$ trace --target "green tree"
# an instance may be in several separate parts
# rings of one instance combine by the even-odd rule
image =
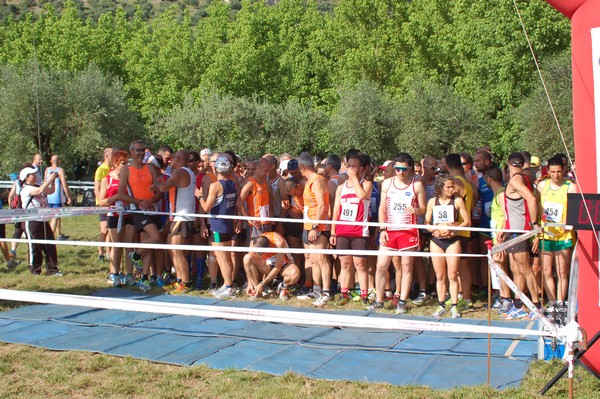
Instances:
[[[412,154],[416,159],[430,155],[439,158],[451,152],[473,152],[477,148],[489,143],[492,136],[492,130],[489,120],[477,107],[472,101],[454,92],[450,86],[422,80],[415,80],[411,85],[409,90],[399,103],[399,118],[401,123],[398,129],[399,133],[395,137],[395,143],[398,149]]]
[[[341,89],[339,101],[331,117],[330,129],[331,137],[330,149],[337,153],[344,153],[351,148],[357,148],[379,160],[388,159],[398,151],[394,138],[400,134],[400,125],[397,111],[390,96],[383,92],[376,83],[365,80],[352,87]]]
[[[524,149],[546,160],[556,153],[564,153],[568,150],[572,155],[574,151],[574,145],[572,103],[571,60],[569,53],[549,60],[542,71],[558,119],[567,144],[567,150],[564,146],[547,98],[542,86],[538,86],[522,103],[514,114],[522,131],[516,146],[511,149],[515,150]]]
[[[39,149],[47,160],[52,153],[59,153],[64,160],[65,165],[87,165],[91,170],[103,148],[110,145],[117,146],[125,146],[134,138],[143,136],[143,130],[136,117],[128,108],[120,82],[105,76],[97,67],[91,66],[85,70],[72,73],[29,65],[25,67],[6,66],[0,67],[0,100],[3,105],[0,121],[0,139],[11,150],[5,153],[2,166],[3,171],[14,171],[31,154]]]

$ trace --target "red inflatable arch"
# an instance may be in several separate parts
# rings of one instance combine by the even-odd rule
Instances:
[[[600,188],[599,162],[600,158],[600,119],[600,98],[600,0],[545,0],[571,20],[572,35],[573,110],[575,145],[575,157],[577,165],[577,177],[583,193],[598,193]],[[600,330],[600,314],[598,252],[598,246],[592,231],[579,231],[579,290],[578,295],[579,323],[590,338]],[[600,374],[600,344],[596,344],[583,357],[584,363],[596,372]],[[594,68],[596,68],[596,82],[594,82]],[[592,41],[592,29],[596,38]],[[596,49],[594,58],[592,51]]]

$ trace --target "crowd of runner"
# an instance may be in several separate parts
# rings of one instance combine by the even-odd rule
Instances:
[[[449,309],[452,318],[461,317],[461,312],[473,306],[474,297],[487,291],[488,260],[484,257],[467,257],[460,254],[487,254],[487,240],[499,245],[522,234],[447,228],[451,226],[467,228],[530,230],[550,223],[565,224],[568,193],[577,192],[565,155],[554,155],[543,169],[539,159],[524,152],[514,152],[505,161],[493,158],[489,148],[482,148],[474,154],[449,154],[439,160],[430,156],[418,161],[404,152],[378,166],[372,158],[358,150],[350,150],[342,156],[331,154],[321,160],[305,152],[298,156],[266,154],[259,159],[244,162],[233,151],[176,150],[164,145],[154,153],[142,141],[134,141],[128,150],[107,148],[94,177],[97,206],[108,208],[100,216],[100,242],[131,243],[131,249],[99,247],[99,260],[110,260],[109,283],[115,287],[131,286],[146,292],[156,287],[176,296],[195,290],[208,290],[219,299],[245,294],[253,300],[276,294],[282,301],[294,296],[321,308],[330,302],[341,307],[351,301],[361,301],[369,311],[393,307],[398,315],[432,300],[438,303],[433,317],[443,317]],[[554,225],[544,227],[544,232],[493,256],[537,308],[545,301],[552,306],[567,300],[571,253],[575,237],[573,231]],[[22,209],[71,204],[71,196],[57,155],[43,175],[40,155],[22,169],[8,201],[19,195]],[[536,316],[503,283],[493,304],[503,318],[512,319]],[[31,244],[29,250],[29,271],[40,275],[45,254],[47,275],[60,275],[55,245]],[[15,239],[25,235],[39,239],[68,238],[60,232],[60,222],[31,221],[15,225]],[[162,244],[215,246],[211,251],[189,251],[182,249],[163,249]],[[5,245],[1,249],[9,267],[17,267],[15,243],[10,252]],[[266,252],[257,248],[305,248],[306,253]],[[340,253],[330,256],[319,250],[334,248]],[[411,252],[431,252],[439,256],[414,256]],[[248,246],[246,254],[227,249]],[[386,223],[380,227],[365,226],[363,222]],[[367,256],[363,250],[373,250],[375,255]]]

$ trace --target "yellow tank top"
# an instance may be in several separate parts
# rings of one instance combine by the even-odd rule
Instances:
[[[470,183],[466,179],[461,176],[456,176],[463,184],[465,188],[465,192],[462,197],[465,203],[467,211],[470,215],[473,205],[474,194],[473,193],[473,189]],[[457,231],[457,235],[465,237],[470,237],[470,231]],[[463,222],[462,216],[459,213],[458,222],[459,224]]]
[[[562,186],[557,189],[553,189],[551,186],[550,181],[547,181],[547,185],[541,194],[541,201],[543,213],[542,216],[542,225],[549,223],[566,223],[567,205],[567,195],[570,184],[570,181],[565,181]],[[573,239],[573,235],[572,231],[557,227],[548,227],[547,232],[551,234],[544,233],[544,239],[555,241],[563,241]]]

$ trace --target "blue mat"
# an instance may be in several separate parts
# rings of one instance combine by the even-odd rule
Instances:
[[[292,371],[312,378],[380,382],[398,385],[424,385],[439,389],[448,389],[456,386],[485,384],[487,372],[487,337],[475,333],[397,332],[300,326],[273,323],[203,318],[52,305],[32,305],[0,313],[0,341],[30,345],[55,350],[78,350],[132,357],[179,365],[203,364],[216,369],[236,368],[279,375]],[[537,339],[496,336],[492,341],[492,386],[501,389],[519,385],[537,351]],[[220,301],[215,299],[183,296],[148,296],[125,290],[107,289],[95,294],[99,296],[179,303],[302,311],[327,312],[312,309],[275,306],[262,302]],[[493,322],[497,327],[532,328],[533,322]],[[445,321],[473,325],[486,325],[487,321],[466,319]],[[348,311],[329,313],[361,315],[365,317],[383,317],[369,312]],[[434,320],[426,317],[396,316],[413,319]]]

